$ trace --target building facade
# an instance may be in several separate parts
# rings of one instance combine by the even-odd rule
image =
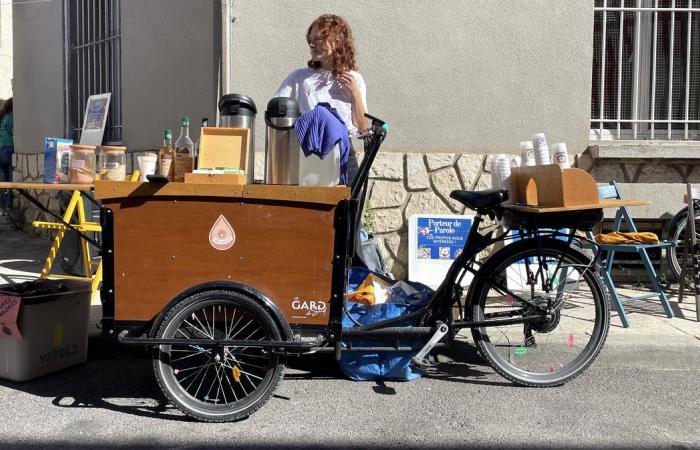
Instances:
[[[305,66],[309,54],[304,32],[315,17],[329,11],[343,16],[351,23],[359,56],[359,69],[366,81],[369,112],[390,122],[392,129],[372,170],[365,222],[378,239],[390,271],[401,277],[407,270],[408,218],[415,213],[463,213],[463,207],[449,198],[450,190],[489,188],[488,162],[492,154],[518,152],[518,144],[538,132],[546,132],[549,143],[566,142],[575,161],[602,182],[612,178],[629,183],[628,195],[651,196],[657,206],[642,213],[654,218],[672,214],[682,203],[668,189],[660,190],[654,183],[693,181],[698,119],[695,104],[699,52],[693,3],[642,0],[553,3],[549,1],[465,0],[439,4],[418,0],[358,1],[174,0],[102,0],[92,3],[97,9],[84,9],[85,2],[58,1],[29,4],[14,2],[17,178],[37,180],[41,171],[41,144],[45,136],[78,136],[86,96],[111,90],[114,94],[107,140],[122,143],[135,153],[158,148],[163,128],[176,128],[180,116],[216,117],[216,101],[222,93],[235,92],[253,97],[258,107],[256,150],[260,156],[265,145],[262,112],[283,78],[294,69]],[[669,77],[660,76],[665,63]],[[659,192],[672,196],[658,200]]]

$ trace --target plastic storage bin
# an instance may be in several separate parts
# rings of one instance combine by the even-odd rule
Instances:
[[[89,282],[69,280],[38,280],[0,290],[0,296],[7,295],[21,297],[21,305],[17,323],[22,339],[10,338],[0,331],[0,377],[15,381],[26,381],[65,368],[86,362],[87,357],[88,327],[91,294]]]
[[[314,153],[305,158],[303,151],[300,150],[299,161],[299,186],[306,186],[330,187],[339,185],[340,179],[340,144],[336,144],[331,152],[322,159]]]

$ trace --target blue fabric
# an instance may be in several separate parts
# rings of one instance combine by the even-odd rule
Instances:
[[[12,146],[2,146],[0,149],[0,182],[7,182],[12,181],[12,171],[13,173],[12,158],[14,147]],[[11,208],[12,204],[12,194],[10,190],[0,190],[0,209],[6,210]]]
[[[411,365],[412,352],[387,353],[367,352],[342,352],[340,366],[343,371],[349,378],[360,381],[397,380],[414,380],[420,378],[421,374],[419,370]],[[346,302],[346,309],[342,323],[343,328],[350,328],[357,327],[356,321],[362,326],[401,316],[418,310],[427,302],[432,294],[432,289],[419,283],[408,283],[419,292],[410,299],[403,297],[401,293],[392,291],[391,302],[369,306],[353,302]],[[353,267],[349,269],[348,284],[348,292],[354,291],[370,273],[387,281],[392,282],[381,275],[374,273],[363,267]],[[373,341],[352,341],[355,346],[387,346],[387,342]],[[399,345],[406,346],[420,347],[421,342],[404,341]],[[406,321],[396,326],[411,326],[412,322]]]
[[[301,148],[305,156],[314,154],[323,159],[333,150],[334,146],[340,142],[340,184],[347,184],[347,166],[350,150],[350,141],[347,127],[338,114],[328,103],[318,103],[312,110],[302,114],[295,122],[295,128]]]

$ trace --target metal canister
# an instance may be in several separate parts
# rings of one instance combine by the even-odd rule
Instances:
[[[266,131],[265,162],[265,184],[276,184],[299,185],[299,158],[300,150],[298,138],[293,126],[300,115],[300,109],[297,101],[287,97],[277,97],[270,100],[265,113]]]
[[[236,94],[228,94],[221,97],[218,104],[220,115],[220,121],[219,126],[230,128],[243,128],[248,129],[246,168],[246,177],[247,183],[254,183],[255,157],[255,120],[257,112],[256,106],[254,102],[251,98],[244,95]]]

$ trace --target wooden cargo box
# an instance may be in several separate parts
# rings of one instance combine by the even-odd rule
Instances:
[[[291,324],[319,325],[328,323],[330,310],[331,281],[335,235],[335,213],[339,202],[350,197],[348,187],[323,188],[288,186],[169,183],[165,184],[114,182],[96,182],[95,192],[105,208],[111,209],[113,220],[113,258],[115,319],[119,321],[151,321],[173,299],[187,289],[212,281],[233,281],[253,287],[274,301]]]

